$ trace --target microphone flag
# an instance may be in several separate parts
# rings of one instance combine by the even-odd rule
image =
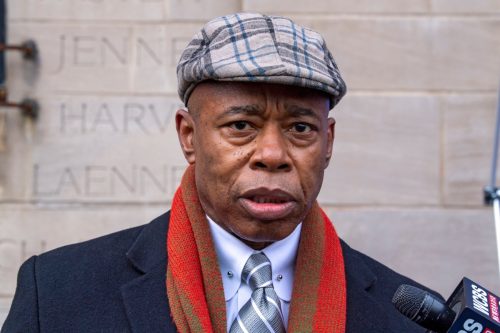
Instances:
[[[478,284],[464,277],[446,303],[450,307],[454,310],[457,315],[456,319],[448,331],[448,333],[500,333],[500,316],[499,312],[500,304],[500,298]]]

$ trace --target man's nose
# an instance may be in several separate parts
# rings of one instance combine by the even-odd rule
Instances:
[[[277,171],[289,171],[291,168],[291,161],[288,149],[288,143],[282,129],[272,126],[261,130],[257,138],[255,150],[250,162],[251,168],[265,170],[274,172]]]

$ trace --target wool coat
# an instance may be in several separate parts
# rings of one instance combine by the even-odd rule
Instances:
[[[2,329],[1,333],[22,332],[136,332],[176,332],[170,312],[165,283],[167,261],[166,240],[170,214],[167,212],[146,225],[125,230],[82,243],[66,246],[29,259],[20,268],[15,296],[10,311]],[[403,283],[421,286],[363,254],[351,248],[341,240],[345,265],[347,288],[347,318],[346,329],[347,333],[378,332],[409,333],[426,331],[397,312],[391,302],[395,290]]]

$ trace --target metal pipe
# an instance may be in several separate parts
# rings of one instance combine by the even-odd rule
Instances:
[[[37,52],[37,46],[35,42],[31,40],[28,40],[19,45],[11,45],[3,43],[0,42],[0,52],[11,51],[17,51],[21,52],[24,58],[29,60],[33,60],[36,58]]]
[[[498,246],[500,243],[500,199],[496,198],[493,202],[494,219],[496,235],[497,247],[498,271],[500,277],[500,246]]]
[[[500,136],[500,83],[499,85],[499,89],[497,107],[496,123],[495,132],[494,142],[493,155],[491,170],[490,181],[490,189],[494,189],[496,185],[496,177],[498,157],[498,152]]]

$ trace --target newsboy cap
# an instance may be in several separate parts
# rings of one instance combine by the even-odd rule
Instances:
[[[313,30],[302,27],[287,18],[276,16],[270,16],[254,13],[238,13],[212,19],[193,38],[182,53],[177,67],[178,87],[179,96],[186,106],[191,93],[197,84],[205,80],[273,83],[311,88],[322,91],[330,95],[332,109],[346,93],[346,86],[335,62],[322,36]]]

